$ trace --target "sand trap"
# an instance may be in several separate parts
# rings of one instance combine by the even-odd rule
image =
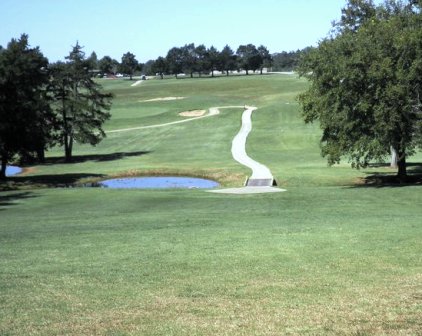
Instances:
[[[140,101],[142,102],[146,102],[163,101],[168,101],[184,99],[187,97],[159,97],[161,98],[156,98]]]
[[[203,116],[206,112],[206,110],[190,110],[192,111],[187,111],[179,113],[180,116],[187,117],[198,117]]]

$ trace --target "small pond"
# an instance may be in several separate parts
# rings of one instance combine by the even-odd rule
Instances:
[[[111,179],[99,182],[100,187],[113,188],[129,188],[152,189],[161,189],[178,188],[191,189],[195,188],[206,189],[214,188],[220,185],[217,182],[210,180],[198,178],[186,177],[180,177],[165,176],[161,177],[143,177],[125,178],[121,178]]]
[[[18,174],[22,172],[22,168],[15,166],[6,166],[6,176],[10,176]]]

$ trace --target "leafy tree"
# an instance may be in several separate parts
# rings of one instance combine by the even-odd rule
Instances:
[[[177,77],[178,74],[183,71],[184,61],[183,51],[182,49],[177,47],[172,47],[168,52],[166,58],[166,62],[168,66],[169,71]]]
[[[87,58],[88,64],[91,70],[98,70],[99,63],[97,55],[95,52],[94,50],[89,57],[88,56],[88,60]]]
[[[406,179],[406,157],[413,154],[418,146],[422,145],[422,104],[420,98],[422,94],[422,21],[419,4],[404,3],[396,1],[389,1],[377,8],[371,1],[349,0],[340,22],[336,26],[332,36],[325,39],[314,49],[304,56],[300,66],[300,74],[310,80],[310,88],[299,97],[305,123],[319,120],[323,133],[321,140],[322,155],[327,157],[329,164],[339,163],[342,156],[348,156],[352,166],[358,168],[367,166],[372,160],[384,160],[389,154],[392,147],[397,154],[398,176],[401,181]]]
[[[152,71],[159,74],[161,79],[165,78],[164,77],[164,73],[168,71],[168,65],[166,59],[160,56],[153,64],[152,67]]]
[[[226,75],[229,76],[229,71],[232,71],[236,69],[237,65],[237,57],[232,50],[227,44],[220,53],[219,60],[219,66],[221,71],[226,71]]]
[[[247,75],[249,74],[249,70],[253,70],[254,71],[258,69],[262,63],[262,60],[258,51],[256,47],[252,44],[247,44],[249,45],[240,45],[237,50],[236,55],[237,53],[239,63],[239,67],[245,70]]]
[[[269,51],[265,46],[262,45],[257,48],[257,49],[260,59],[260,67],[259,65],[260,71],[261,76],[263,72],[263,68],[266,67],[268,68],[271,67],[272,63],[272,57]]]
[[[211,74],[213,78],[214,76],[214,71],[218,69],[220,65],[220,54],[217,49],[213,46],[211,46],[207,51],[207,64],[210,71],[211,69]]]
[[[126,74],[130,75],[130,80],[132,80],[133,75],[138,68],[139,66],[138,60],[137,62],[135,55],[129,52],[127,52],[122,56],[121,63],[121,71]]]
[[[273,71],[293,71],[298,67],[299,63],[301,57],[312,49],[312,47],[304,48],[306,49],[287,52],[285,51],[278,53],[272,54],[272,67]]]
[[[103,73],[108,74],[114,73],[116,69],[116,65],[118,65],[118,63],[115,59],[114,61],[110,56],[105,56],[99,60],[98,65],[99,70]]]
[[[210,70],[209,56],[208,51],[204,44],[201,44],[195,48],[195,56],[196,60],[195,64],[196,64],[195,68],[199,73],[200,78],[202,74],[202,73]]]
[[[196,51],[196,49],[194,43],[189,43],[191,44],[187,44],[181,48],[181,54],[182,58],[181,62],[182,64],[183,70],[185,73],[189,73],[191,78],[193,77],[193,73],[198,70],[198,57]]]
[[[39,153],[42,159],[44,150],[48,144],[50,131],[48,126],[51,119],[45,88],[48,80],[47,69],[48,61],[38,48],[29,48],[28,35],[23,34],[18,40],[12,39],[7,48],[0,50],[0,156],[1,160],[0,179],[5,179],[6,164],[17,154],[25,156],[35,151]]]
[[[50,90],[54,98],[54,108],[59,126],[59,133],[60,143],[64,146],[66,162],[71,162],[72,158],[73,142],[88,143],[92,145],[98,144],[106,135],[102,128],[103,123],[111,117],[108,111],[110,109],[112,96],[111,94],[102,92],[102,87],[91,78],[89,72],[88,62],[85,58],[81,47],[78,43],[73,48],[69,55],[66,63],[58,62],[51,67],[51,72],[52,78]]]

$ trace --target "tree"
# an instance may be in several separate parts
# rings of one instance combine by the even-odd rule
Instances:
[[[310,88],[298,97],[305,122],[319,120],[323,133],[321,140],[322,155],[326,156],[330,165],[340,162],[341,156],[347,156],[355,168],[365,167],[373,160],[383,161],[389,154],[391,148],[397,153],[398,177],[403,182],[406,178],[406,157],[414,153],[417,147],[422,145],[422,104],[420,99],[422,91],[422,20],[419,7],[391,0],[377,7],[371,1],[349,0],[340,22],[336,24],[333,35],[320,42],[319,46],[305,55],[300,65],[299,73],[310,80]]]
[[[207,51],[207,65],[211,72],[212,77],[214,77],[214,71],[218,69],[220,65],[220,54],[217,49],[213,46],[211,46]]]
[[[210,70],[210,66],[208,50],[203,43],[195,48],[195,52],[196,64],[195,68],[199,73],[200,78],[202,74],[202,73]]]
[[[98,70],[99,63],[97,55],[95,52],[94,50],[89,57],[88,56],[88,60],[87,58],[88,64],[91,70]]]
[[[261,45],[262,46],[259,46],[257,50],[260,58],[260,67],[259,65],[260,71],[261,76],[263,72],[263,68],[266,67],[268,68],[271,67],[272,63],[272,57],[269,51],[265,46]]]
[[[262,60],[256,47],[252,44],[247,44],[249,45],[240,45],[237,50],[236,55],[237,53],[239,63],[239,67],[245,70],[247,75],[249,74],[249,70],[253,70],[254,71],[258,69],[262,63]]]
[[[129,75],[131,81],[133,75],[138,68],[139,64],[134,54],[127,52],[122,56],[121,63],[121,71],[124,73]]]
[[[44,149],[48,145],[49,133],[50,111],[47,101],[45,88],[48,80],[47,71],[48,60],[43,55],[38,48],[29,48],[28,35],[23,34],[18,40],[12,39],[7,48],[0,50],[0,156],[1,160],[0,179],[5,179],[6,164],[16,155],[28,155],[33,152],[38,152],[42,159]]]
[[[109,56],[105,56],[99,60],[98,65],[100,72],[101,72],[105,74],[110,74],[115,72],[116,68],[116,62],[117,64],[119,63],[115,60],[114,60]]]
[[[237,57],[234,53],[232,49],[227,45],[226,45],[221,52],[219,58],[219,62],[220,70],[222,71],[226,71],[226,75],[229,76],[229,71],[232,71],[236,69],[237,63]]]
[[[184,60],[182,48],[174,47],[168,51],[166,58],[166,62],[168,66],[169,71],[177,77],[178,74],[182,71],[183,71],[183,64]]]
[[[191,78],[193,78],[193,74],[196,70],[197,72],[198,64],[198,58],[196,53],[196,49],[194,43],[189,43],[191,44],[187,44],[181,48],[181,58],[182,68],[185,73],[189,73]]]
[[[81,47],[78,43],[73,48],[69,55],[66,63],[59,62],[51,66],[51,72],[52,78],[50,90],[54,99],[54,109],[59,126],[59,133],[60,143],[64,146],[66,162],[71,162],[72,158],[73,142],[88,143],[92,145],[98,144],[106,135],[102,128],[103,123],[111,117],[108,111],[110,109],[112,96],[110,93],[103,93],[101,86],[90,77],[88,65]]]
[[[161,57],[156,58],[158,59],[153,63],[152,67],[152,71],[157,74],[157,72],[162,80],[164,77],[164,73],[168,71],[168,65],[165,58]]]

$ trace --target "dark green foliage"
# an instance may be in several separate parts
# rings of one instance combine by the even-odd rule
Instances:
[[[132,77],[135,72],[139,67],[139,64],[134,54],[127,52],[122,57],[120,67],[120,71],[130,76],[130,80],[132,80]]]
[[[89,72],[89,60],[84,59],[84,54],[81,47],[77,44],[66,58],[68,61],[65,63],[58,62],[52,66],[51,71],[52,79],[50,89],[54,99],[54,109],[59,127],[59,142],[64,146],[66,161],[70,162],[72,158],[72,150],[74,141],[96,145],[105,137],[105,133],[102,129],[103,123],[110,118],[109,110],[111,106],[111,94],[101,92],[102,87],[92,79]]]
[[[239,46],[236,53],[238,58],[239,66],[241,69],[245,70],[247,75],[249,74],[249,70],[253,70],[254,71],[258,69],[262,63],[263,61],[259,52],[256,47],[252,44],[247,44],[249,45],[243,45]]]
[[[322,41],[317,48],[312,50],[303,58],[300,68],[301,75],[309,79],[311,83],[308,91],[299,96],[305,122],[319,120],[323,133],[321,140],[322,155],[327,157],[329,164],[339,163],[342,156],[347,155],[355,168],[366,167],[373,160],[382,161],[389,155],[391,147],[398,153],[398,176],[403,180],[406,176],[406,156],[412,155],[420,142],[422,132],[421,115],[422,73],[422,23],[420,13],[400,2],[390,1],[376,8],[371,1],[351,0],[343,11],[341,21],[335,26],[334,35]]]
[[[31,156],[34,151],[42,158],[44,150],[50,140],[49,129],[52,118],[46,97],[45,87],[48,80],[47,71],[48,60],[43,56],[38,47],[30,48],[27,35],[22,35],[20,39],[12,39],[7,48],[0,50],[0,153],[1,161],[0,178],[5,178],[6,164],[16,155]]]
[[[98,66],[101,73],[105,74],[109,74],[117,72],[117,68],[119,64],[118,61],[113,59],[109,56],[104,56],[103,58],[98,61]]]

